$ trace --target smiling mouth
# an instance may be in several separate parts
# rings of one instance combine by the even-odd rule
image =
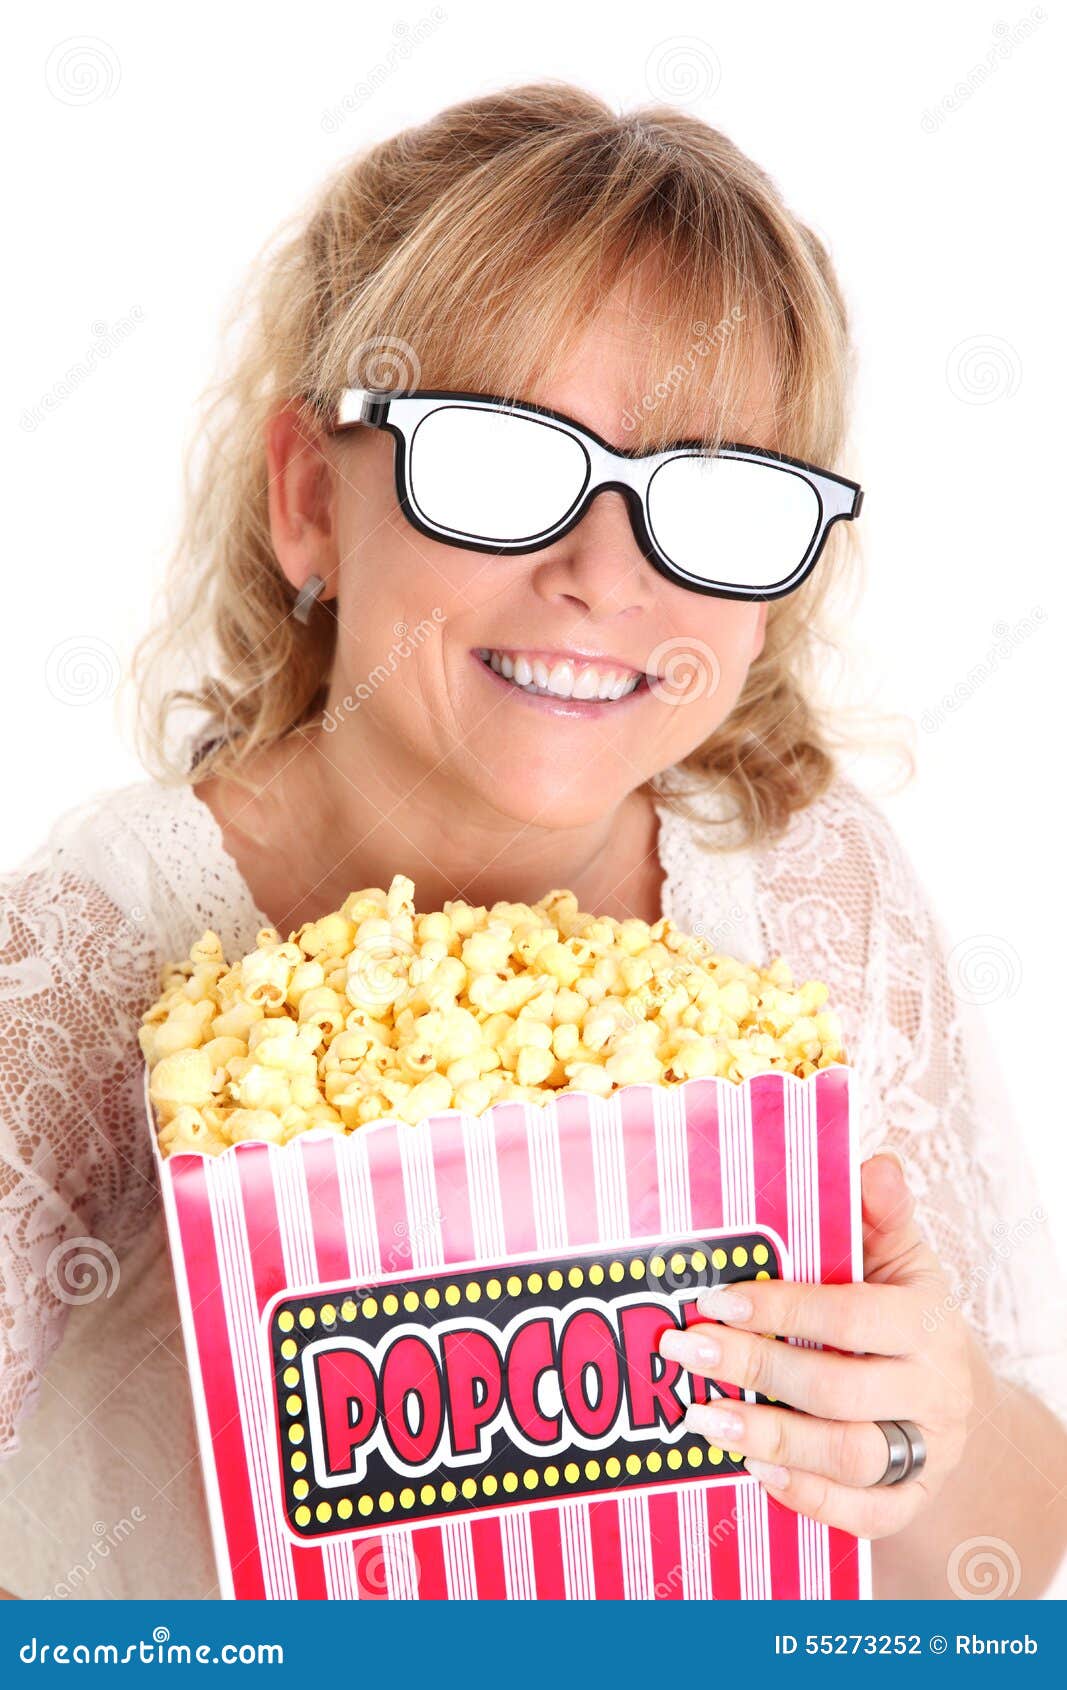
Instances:
[[[475,655],[501,679],[531,696],[557,699],[570,703],[605,704],[619,701],[648,688],[649,678],[646,674],[614,668],[609,665],[574,663],[564,659],[550,666],[542,659],[486,648],[477,648]]]

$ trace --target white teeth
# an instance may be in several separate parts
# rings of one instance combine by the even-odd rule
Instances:
[[[569,660],[561,660],[551,668],[540,658],[530,659],[522,655],[515,656],[482,647],[478,653],[497,674],[534,694],[586,700],[616,701],[626,696],[639,685],[642,677],[633,673],[603,672],[586,664],[576,673],[575,667]]]
[[[588,668],[583,670],[574,685],[572,691],[572,697],[579,699],[590,699],[598,697],[598,683],[596,673]]]

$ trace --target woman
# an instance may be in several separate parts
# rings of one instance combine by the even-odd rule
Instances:
[[[963,1594],[971,1543],[992,1539],[1020,1596],[1044,1589],[1063,1546],[1064,1424],[1039,1398],[1062,1388],[1048,1314],[1050,1250],[948,970],[937,922],[885,818],[839,771],[810,688],[820,609],[843,566],[859,493],[843,462],[850,358],[846,312],[825,248],[784,206],[766,176],[722,135],[669,108],[618,117],[582,90],[548,83],[466,102],[346,163],[256,276],[257,308],[203,432],[169,617],[138,665],[157,776],[70,813],[5,889],[3,1030],[4,1446],[11,1453],[0,1576],[16,1594],[207,1596],[214,1590],[176,1317],[144,1123],[136,1026],[165,962],[213,927],[230,955],[339,905],[351,889],[410,873],[423,910],[457,897],[487,904],[568,886],[590,912],[673,919],[738,956],[787,958],[798,977],[827,980],[861,1081],[866,1284],[846,1287],[754,1287],[750,1307],[717,1303],[676,1353],[685,1366],[783,1397],[808,1415],[743,1403],[729,1441],[783,1504],[873,1539],[877,1596]],[[715,504],[698,476],[644,494],[638,457],[681,441],[732,460],[734,494]],[[776,453],[797,462],[822,499],[822,552],[788,559],[788,501],[771,492]],[[885,1419],[910,1421],[927,1452],[909,1481],[887,1486]],[[474,395],[441,434],[416,437],[425,392]],[[206,680],[165,685],[173,652],[188,666],[204,638]],[[766,1342],[772,1328],[864,1357]],[[594,461],[606,483],[579,505],[582,461]],[[196,750],[175,726],[182,705],[198,710]]]

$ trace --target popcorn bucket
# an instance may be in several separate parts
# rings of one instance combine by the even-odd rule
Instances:
[[[685,1405],[740,1392],[693,1377],[656,1353],[662,1330],[698,1319],[694,1299],[705,1285],[760,1276],[838,1283],[862,1277],[857,1151],[850,1122],[851,1069],[832,1065],[803,1080],[774,1071],[740,1083],[704,1077],[673,1086],[629,1085],[605,1099],[567,1091],[543,1107],[506,1101],[477,1116],[450,1111],[413,1125],[379,1120],[347,1136],[315,1129],[282,1145],[242,1142],[217,1155],[157,1156],[188,1357],[220,1586],[225,1596],[249,1599],[672,1599],[869,1597],[869,1544],[796,1515],[768,1497],[734,1451],[716,1449],[685,1428]]]

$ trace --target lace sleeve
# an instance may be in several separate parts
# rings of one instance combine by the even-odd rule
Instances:
[[[995,950],[983,954],[981,942],[951,951],[909,858],[880,809],[842,778],[828,796],[801,814],[783,840],[766,849],[756,870],[757,898],[766,947],[828,984],[840,1012],[859,1083],[862,1154],[868,1157],[881,1143],[893,1146],[905,1162],[920,1222],[949,1274],[953,1302],[964,1311],[997,1374],[1027,1387],[1067,1422],[1064,1346],[1064,1291],[1049,1223],[989,1046],[979,1006],[999,963]],[[946,1308],[933,1308],[929,1320],[945,1319]]]
[[[76,851],[60,849],[49,861],[0,883],[0,1452],[17,1450],[16,1422],[35,1405],[41,1371],[62,1332],[71,1305],[111,1292],[123,1252],[142,1225],[156,1196],[147,1135],[139,1126],[140,1056],[136,1033],[140,1013],[158,983],[158,961],[145,932],[84,871]]]
[[[210,811],[186,785],[174,789],[144,781],[97,795],[59,818],[42,846],[16,873],[0,876],[0,1454],[18,1450],[17,1421],[33,1409],[43,1368],[62,1334],[70,1308],[113,1291],[124,1254],[146,1226],[158,1197],[151,1143],[143,1115],[143,1064],[136,1033],[142,1012],[158,993],[162,965],[181,956],[208,928],[218,933],[228,956],[247,952],[267,919],[256,907]]]

